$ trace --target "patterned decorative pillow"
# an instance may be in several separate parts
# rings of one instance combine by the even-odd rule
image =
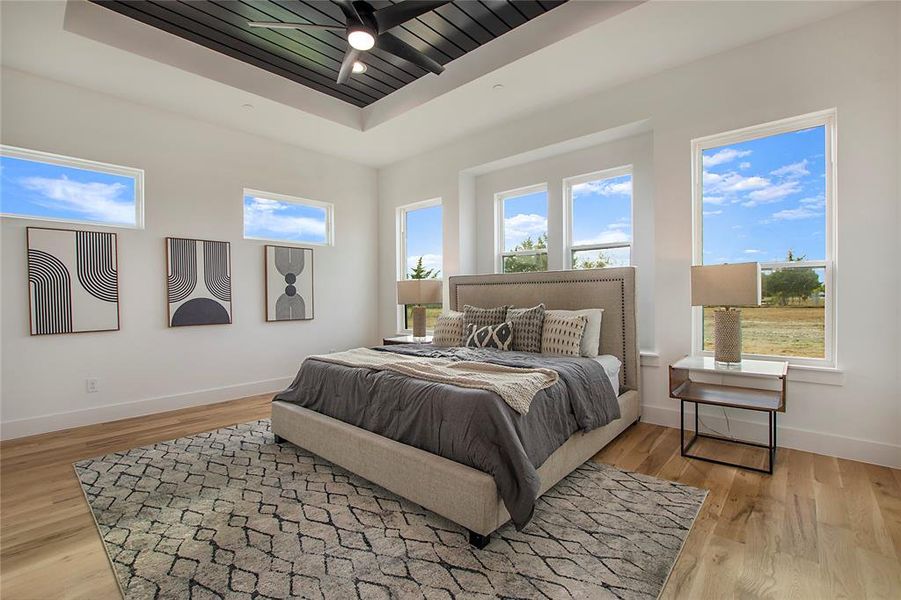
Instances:
[[[472,323],[467,324],[466,347],[489,348],[495,348],[501,350],[510,350],[513,339],[513,325],[510,321],[494,325],[490,325],[478,328]]]
[[[463,309],[464,319],[464,323],[467,328],[469,324],[475,324],[477,329],[485,326],[501,324],[506,321],[507,305],[493,308],[484,308],[474,307],[470,305],[464,305]],[[461,345],[466,345],[466,333],[461,339]]]
[[[465,334],[465,322],[463,313],[456,311],[448,311],[437,318],[433,333],[433,345],[441,347],[451,347],[460,346]]]
[[[583,315],[566,316],[547,312],[543,323],[542,344],[542,353],[546,354],[564,356],[580,356],[580,348],[582,337],[588,321],[587,317]]]
[[[588,321],[582,336],[580,354],[584,357],[597,357],[599,348],[603,313],[603,309],[583,309],[579,310],[550,310],[546,311],[546,316],[553,314],[557,315],[570,317],[576,315],[583,315],[587,317]]]
[[[516,333],[513,342],[513,350],[537,353],[541,352],[541,346],[545,316],[545,304],[541,304],[531,308],[510,308],[507,312],[507,320],[511,322]]]

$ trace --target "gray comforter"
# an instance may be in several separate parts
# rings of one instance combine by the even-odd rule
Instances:
[[[527,353],[468,348],[439,348],[429,345],[392,345],[376,349],[400,354],[473,360],[516,367],[541,367],[553,369],[559,374],[559,381],[536,395],[527,414],[521,416],[493,392],[459,387],[412,378],[392,372],[345,366],[312,359],[305,361],[289,388],[275,396],[274,400],[293,403],[392,439],[476,468],[492,476],[515,526],[520,530],[531,518],[540,485],[537,468],[577,430],[590,431],[620,417],[618,401],[603,367],[591,359],[554,357]]]

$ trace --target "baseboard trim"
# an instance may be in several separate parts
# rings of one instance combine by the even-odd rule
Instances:
[[[778,446],[895,468],[901,468],[901,446],[879,442],[784,426],[779,424],[777,438]],[[679,428],[679,411],[677,403],[675,407],[667,407],[644,405],[642,409],[642,421],[674,428]],[[729,421],[732,433],[739,437],[765,442],[768,434],[766,421],[757,422],[734,418],[734,410],[730,415]],[[706,424],[724,432],[726,424],[722,416],[708,415],[702,411],[703,419]],[[686,412],[692,413],[693,408],[686,408]],[[687,415],[686,424],[690,423]]]
[[[45,415],[23,419],[0,422],[0,440],[7,440],[76,427],[113,421],[224,401],[265,393],[273,393],[286,388],[292,380],[292,376],[277,378],[200,390],[168,396],[162,396]]]

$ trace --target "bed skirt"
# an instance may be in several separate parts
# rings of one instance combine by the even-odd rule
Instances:
[[[288,402],[274,401],[272,407],[272,430],[274,434],[327,460],[459,524],[477,534],[487,536],[508,521],[510,517],[499,495],[493,478],[484,472],[417,448],[401,443]],[[640,396],[634,389],[618,396],[621,418],[588,433],[578,432],[552,454],[538,470],[542,494],[594,455],[640,417]]]

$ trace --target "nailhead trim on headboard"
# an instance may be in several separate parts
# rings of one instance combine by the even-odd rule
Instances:
[[[625,279],[621,277],[613,277],[609,278],[579,279],[560,279],[526,282],[515,282],[503,281],[455,284],[454,308],[459,310],[459,289],[462,285],[471,287],[500,285],[509,286],[531,286],[549,284],[596,283],[603,282],[620,283],[622,338],[622,354],[625,364],[625,359],[627,355],[626,338],[626,309],[624,300],[625,290]],[[635,378],[640,377],[640,367],[637,363],[634,367],[636,369]],[[621,385],[625,385],[625,374],[621,371],[620,378]]]

